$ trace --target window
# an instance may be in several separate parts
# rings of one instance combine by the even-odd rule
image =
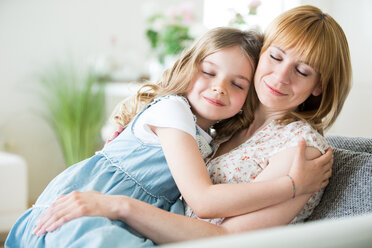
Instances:
[[[233,17],[234,11],[238,12],[242,14],[247,14],[249,9],[248,4],[253,0],[228,0],[230,1],[222,0],[204,0],[204,8],[203,23],[208,29],[220,26],[227,26],[229,22]],[[254,22],[259,26],[261,30],[264,30],[267,26],[273,19],[275,17],[284,11],[294,7],[300,5],[300,0],[261,0],[261,5],[258,7]]]

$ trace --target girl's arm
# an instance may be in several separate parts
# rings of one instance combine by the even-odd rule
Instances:
[[[224,219],[223,226],[231,232],[237,232],[253,230],[287,224],[298,214],[307,202],[311,194],[305,194],[279,204],[268,207],[254,212],[231,218]],[[290,169],[288,161],[296,161],[295,153],[297,152],[296,148],[290,148],[276,154],[270,158],[268,167],[260,173],[256,178],[255,181],[261,181],[270,180],[279,176],[286,175]],[[305,155],[306,159],[312,159],[317,158],[321,155],[320,151],[313,147],[307,147]],[[331,154],[331,148],[326,152]],[[333,158],[328,162],[333,163]],[[331,169],[330,171],[327,173],[331,173]]]
[[[191,135],[173,128],[168,128],[152,127],[152,129],[158,136],[170,170],[183,197],[197,215],[201,218],[210,218],[234,216],[250,212],[283,202],[291,199],[293,195],[292,182],[286,174],[277,177],[273,180],[242,184],[219,184],[213,185],[211,181],[204,162],[200,154],[196,141]],[[305,145],[303,140],[300,151],[295,155],[296,159],[295,164],[289,172],[296,182],[296,195],[315,192],[326,186],[329,176],[330,165],[317,164],[307,167],[304,155]]]

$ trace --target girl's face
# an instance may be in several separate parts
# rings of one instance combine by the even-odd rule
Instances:
[[[242,52],[239,46],[226,48],[216,52],[206,57],[200,64],[198,71],[191,84],[186,96],[190,103],[193,112],[196,116],[198,125],[205,130],[218,121],[224,119],[232,117],[240,111],[246,99],[251,79],[253,75],[253,69],[249,60]]]
[[[301,60],[299,55],[295,53],[292,49],[284,50],[272,44],[260,57],[254,80],[255,87],[260,103],[271,111],[278,111],[286,113],[294,110],[312,94],[315,96],[321,95],[321,86],[319,82],[320,78],[320,74],[310,66]]]

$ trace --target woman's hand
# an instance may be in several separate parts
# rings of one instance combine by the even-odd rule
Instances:
[[[300,139],[297,149],[297,155],[295,155],[294,160],[290,169],[289,174],[294,180],[296,189],[296,195],[311,193],[319,191],[327,186],[332,173],[333,155],[331,147],[328,149],[325,154],[319,156],[319,152],[316,148],[310,147],[306,147],[306,143],[304,139]]]
[[[73,219],[84,216],[103,216],[112,219],[117,219],[117,208],[114,207],[118,204],[113,204],[114,198],[119,196],[107,195],[94,191],[81,192],[75,191],[65,195],[60,196],[57,201],[52,204],[41,216],[37,222],[33,233],[40,236],[47,232],[51,232],[53,231],[65,223]]]

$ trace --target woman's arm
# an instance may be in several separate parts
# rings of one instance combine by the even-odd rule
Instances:
[[[250,212],[283,202],[292,198],[293,194],[291,180],[284,174],[271,180],[242,184],[219,184],[213,185],[211,181],[204,162],[201,156],[195,139],[190,135],[177,129],[153,127],[152,128],[159,138],[169,167],[177,185],[183,197],[193,210],[200,218],[210,218],[234,216]],[[306,166],[306,162],[304,157],[305,145],[302,140],[300,150],[295,155],[295,166],[292,166],[290,174],[295,179],[296,185],[296,195],[315,192],[326,186],[330,174],[326,174],[330,170],[330,165],[325,166],[321,164],[317,164],[310,166]]]
[[[284,203],[280,204],[247,214],[227,219],[220,227],[207,222],[167,212],[144,202],[123,196],[116,196],[106,195],[96,192],[91,191],[89,192],[74,192],[59,198],[40,218],[34,231],[35,234],[41,235],[48,231],[52,231],[70,220],[83,216],[104,216],[111,219],[119,219],[125,222],[144,235],[157,243],[166,243],[207,237],[278,225],[285,224],[291,220],[303,206],[307,198],[302,196]],[[294,150],[290,149],[279,153],[270,160],[270,165],[260,175],[256,180],[266,180],[282,175],[279,173],[286,173],[285,165],[291,164],[294,154],[297,154],[299,149]],[[307,162],[308,162],[310,167],[312,164],[329,163],[329,159],[324,159],[332,153],[328,150],[327,155]],[[279,166],[283,170],[276,170]]]
[[[37,235],[42,235],[47,232],[51,232],[70,220],[84,216],[103,216],[113,220],[120,220],[126,223],[137,231],[158,244],[191,240],[220,235],[229,233],[225,228],[200,220],[168,212],[147,203],[126,196],[112,195],[105,195],[99,192],[93,191],[81,192],[75,191],[66,195],[62,196],[45,211],[36,224],[36,229],[32,232]]]

